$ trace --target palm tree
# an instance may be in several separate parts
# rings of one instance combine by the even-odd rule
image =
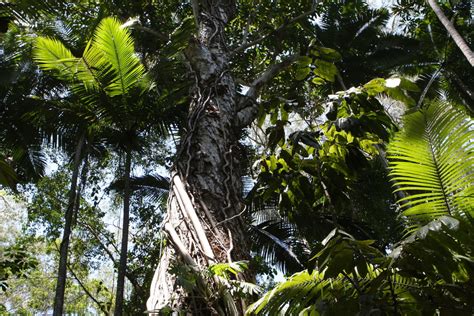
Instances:
[[[97,111],[93,116],[95,121],[108,121],[115,125],[120,135],[113,136],[119,139],[125,154],[123,209],[123,224],[122,241],[117,286],[116,305],[115,314],[120,315],[123,308],[123,294],[127,255],[130,201],[130,177],[132,160],[133,138],[139,125],[137,112],[143,110],[141,102],[131,102],[152,87],[150,83],[145,77],[145,71],[134,51],[134,45],[129,32],[121,26],[119,22],[112,18],[106,18],[101,21],[88,45],[80,58],[75,57],[62,43],[54,39],[41,37],[37,39],[35,60],[40,64],[42,69],[56,71],[55,75],[71,84],[72,91],[80,97],[89,112]],[[61,315],[62,307],[62,299],[64,289],[58,284],[57,293],[58,299],[55,305],[55,314]],[[109,134],[114,128],[103,128],[105,135]],[[65,276],[65,269],[60,269],[60,273]],[[63,239],[67,239],[69,235],[64,234]],[[67,257],[67,250],[63,257]],[[66,225],[71,225],[67,220]],[[99,123],[101,127],[105,123]]]
[[[397,71],[409,76],[417,77],[417,83],[423,90],[417,103],[420,108],[425,99],[435,99],[442,95],[456,104],[462,104],[470,111],[471,117],[474,112],[474,93],[472,89],[474,81],[468,70],[470,66],[468,61],[450,38],[451,36],[432,10],[421,1],[417,6],[405,6],[401,2],[393,8],[401,20],[400,25],[408,26],[404,31],[417,43],[416,56],[409,62],[397,68]],[[452,23],[456,23],[456,27],[469,42],[472,36],[472,27],[470,6],[467,1],[462,1],[450,8],[449,14],[452,18]],[[422,12],[422,18],[413,20],[413,15]],[[460,21],[467,21],[464,23],[457,23]]]
[[[403,35],[386,32],[385,27],[390,18],[390,12],[385,8],[372,9],[366,1],[329,1],[321,4],[324,8],[320,13],[318,21],[315,26],[315,32],[316,42],[325,47],[334,48],[341,56],[341,60],[336,63],[341,76],[337,82],[337,90],[346,90],[352,86],[364,84],[374,78],[379,77],[388,77],[399,67],[412,62],[417,57],[419,44],[416,40]]]
[[[44,173],[45,158],[41,150],[41,144],[45,140],[44,132],[31,122],[29,114],[45,103],[30,96],[37,92],[41,93],[53,88],[55,83],[41,78],[36,71],[35,66],[31,63],[30,52],[30,46],[23,36],[22,30],[16,27],[8,30],[0,44],[0,115],[2,119],[0,123],[0,183],[15,190],[17,182],[37,181]]]
[[[469,47],[464,39],[459,33],[456,29],[453,23],[447,18],[442,10],[438,4],[436,0],[426,0],[438,18],[444,26],[458,47],[462,52],[470,64],[470,65],[474,67],[474,53]]]

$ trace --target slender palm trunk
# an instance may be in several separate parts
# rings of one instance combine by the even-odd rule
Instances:
[[[435,0],[427,0],[428,3],[448,32],[455,42],[458,47],[462,52],[465,56],[469,63],[474,67],[474,54],[465,41],[462,36],[458,33],[453,24],[446,16]]]
[[[70,188],[67,207],[65,215],[65,223],[62,241],[60,247],[60,256],[56,288],[53,313],[54,316],[61,316],[63,313],[64,298],[67,272],[67,267],[68,253],[73,220],[74,214],[74,210],[78,204],[77,199],[77,187],[81,157],[85,139],[85,135],[83,133],[80,137],[75,150],[73,166],[73,171]]]
[[[130,184],[131,162],[131,149],[127,147],[126,151],[126,155],[124,173],[123,209],[122,232],[121,250],[120,255],[118,272],[117,279],[117,287],[116,296],[114,316],[119,316],[123,314],[123,302],[125,279],[127,264],[128,246],[129,224],[130,202]]]

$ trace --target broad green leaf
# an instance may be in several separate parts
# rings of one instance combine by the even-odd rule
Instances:
[[[323,47],[316,47],[312,48],[311,52],[314,56],[319,57],[323,59],[328,61],[335,62],[340,61],[342,58],[340,53],[335,50],[331,48]]]
[[[323,79],[319,77],[316,77],[312,79],[312,83],[313,83],[317,85],[322,85],[326,83],[327,82]]]
[[[309,74],[311,71],[312,70],[308,67],[303,67],[305,68],[297,68],[296,73],[295,79],[298,80],[302,80],[306,78]]]
[[[333,63],[318,59],[314,61],[314,63],[316,67],[313,72],[314,72],[314,74],[328,81],[333,82],[335,81],[335,76],[336,76],[338,72],[337,68]]]
[[[366,90],[367,92],[370,96],[374,96],[385,91],[386,89],[385,83],[385,79],[381,78],[375,78],[370,81],[363,86]]]

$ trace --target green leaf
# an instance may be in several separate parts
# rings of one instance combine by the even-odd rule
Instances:
[[[394,88],[387,88],[385,92],[386,92],[388,96],[394,99],[402,102],[409,106],[413,106],[417,104],[416,103],[414,99],[406,94],[405,93],[401,88],[399,85],[398,87]]]
[[[370,96],[374,96],[385,91],[386,89],[385,83],[385,79],[381,78],[375,78],[370,81],[363,86],[366,90],[369,95]]]
[[[328,81],[333,82],[335,81],[335,76],[336,76],[338,72],[337,68],[333,63],[329,62],[320,59],[316,59],[314,63],[316,67],[313,72],[314,72],[314,74]]]
[[[299,69],[300,68],[305,68],[311,64],[312,62],[312,58],[308,56],[303,56],[299,57],[296,63]]]
[[[38,37],[35,43],[34,52],[34,59],[43,70],[49,70],[56,71],[56,75],[59,77],[69,81],[74,81],[76,73],[76,66],[78,62],[78,59],[74,57],[70,50],[65,47],[61,42],[55,39],[44,37]]]
[[[312,79],[312,83],[313,83],[317,85],[322,85],[326,83],[327,82],[323,79],[319,77],[316,77]]]
[[[312,70],[308,67],[304,67],[306,68],[297,68],[295,78],[297,80],[303,80],[308,76],[311,71]]]
[[[237,274],[242,272],[247,269],[248,269],[248,261],[235,261],[237,262],[225,263],[221,263],[211,264],[208,268],[212,275],[215,275],[221,277],[225,279],[229,279],[231,274],[232,275],[237,276]]]
[[[336,62],[341,60],[342,58],[341,54],[335,50],[331,48],[323,47],[316,47],[312,48],[311,53],[315,56],[331,62]]]
[[[413,82],[405,78],[401,78],[400,88],[407,91],[420,92],[420,88]]]

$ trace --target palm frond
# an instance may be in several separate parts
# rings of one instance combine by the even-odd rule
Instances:
[[[145,80],[145,70],[138,57],[135,53],[133,40],[129,31],[121,27],[120,23],[115,18],[106,18],[101,21],[95,32],[93,39],[88,42],[81,58],[75,57],[69,49],[58,40],[47,37],[39,37],[36,42],[34,54],[34,58],[43,70],[55,71],[56,76],[73,84],[72,88],[74,92],[78,93],[87,104],[95,104],[99,101],[97,96],[99,91],[104,91],[111,97],[128,93],[133,87],[139,87],[142,92],[152,85]]]
[[[10,187],[8,188],[15,189],[17,181],[17,176],[14,170],[5,158],[0,156],[0,185]]]
[[[59,40],[46,37],[38,37],[35,44],[34,55],[34,59],[40,66],[44,70],[55,71],[57,76],[70,82],[74,81],[76,73],[76,67],[78,60],[77,58],[73,56],[72,52],[62,44]]]
[[[333,282],[329,279],[324,279],[324,274],[317,271],[310,273],[306,270],[297,273],[290,277],[285,281],[281,283],[250,306],[245,314],[250,315],[278,315],[283,311],[289,315],[296,315],[307,307],[308,301],[314,301],[320,295],[324,293],[325,287],[329,285],[336,286],[341,284],[338,282]]]
[[[438,102],[433,104],[427,109],[405,116],[405,129],[398,133],[390,145],[388,153],[390,161],[391,175],[397,187],[396,191],[405,191],[409,195],[399,200],[405,209],[403,214],[413,221],[414,227],[425,224],[430,220],[443,215],[466,214],[474,214],[474,121],[447,103]]]
[[[140,194],[144,197],[155,203],[162,202],[167,198],[167,194],[169,189],[169,179],[160,175],[154,174],[142,175],[144,176],[132,177],[130,179],[130,186],[131,190]],[[118,179],[112,183],[109,187],[110,190],[119,191],[123,191],[124,187],[124,179]]]
[[[281,220],[279,221],[273,221],[269,220],[259,224],[250,226],[252,232],[251,236],[257,252],[267,261],[277,266],[282,272],[297,271],[302,269],[303,265],[294,251],[294,246],[298,246],[298,239],[294,238],[294,233],[295,227],[292,225]]]
[[[250,238],[252,241],[254,251],[261,256],[268,262],[275,266],[284,273],[300,271],[303,267],[303,263],[306,259],[310,252],[305,241],[301,236],[296,225],[290,222],[285,216],[281,216],[278,211],[277,206],[269,202],[262,205],[254,201],[251,208],[252,223],[249,227]],[[297,257],[296,253],[300,254]]]
[[[25,178],[31,177],[35,179],[39,179],[41,177],[45,174],[46,164],[46,159],[45,154],[38,145],[31,145],[23,143],[19,143],[19,146],[15,147],[12,154],[13,162],[14,160],[18,168],[17,173],[20,177]]]
[[[145,70],[138,57],[135,53],[133,40],[129,31],[121,26],[118,20],[111,18],[105,18],[100,23],[94,35],[94,41],[86,55],[91,64],[100,68],[109,66],[108,73],[113,78],[106,88],[110,96],[121,95],[125,94],[143,78]],[[106,58],[98,58],[101,54]]]
[[[460,216],[456,217],[442,216],[424,225],[417,232],[401,242],[393,251],[390,256],[397,260],[397,266],[403,269],[405,273],[409,272],[421,279],[430,278],[434,282],[440,284],[446,282],[453,282],[453,278],[457,278],[461,283],[467,280],[460,278],[462,271],[469,273],[473,273],[472,264],[474,257],[473,227],[474,223],[471,219],[467,219]],[[452,273],[455,271],[459,273]]]

